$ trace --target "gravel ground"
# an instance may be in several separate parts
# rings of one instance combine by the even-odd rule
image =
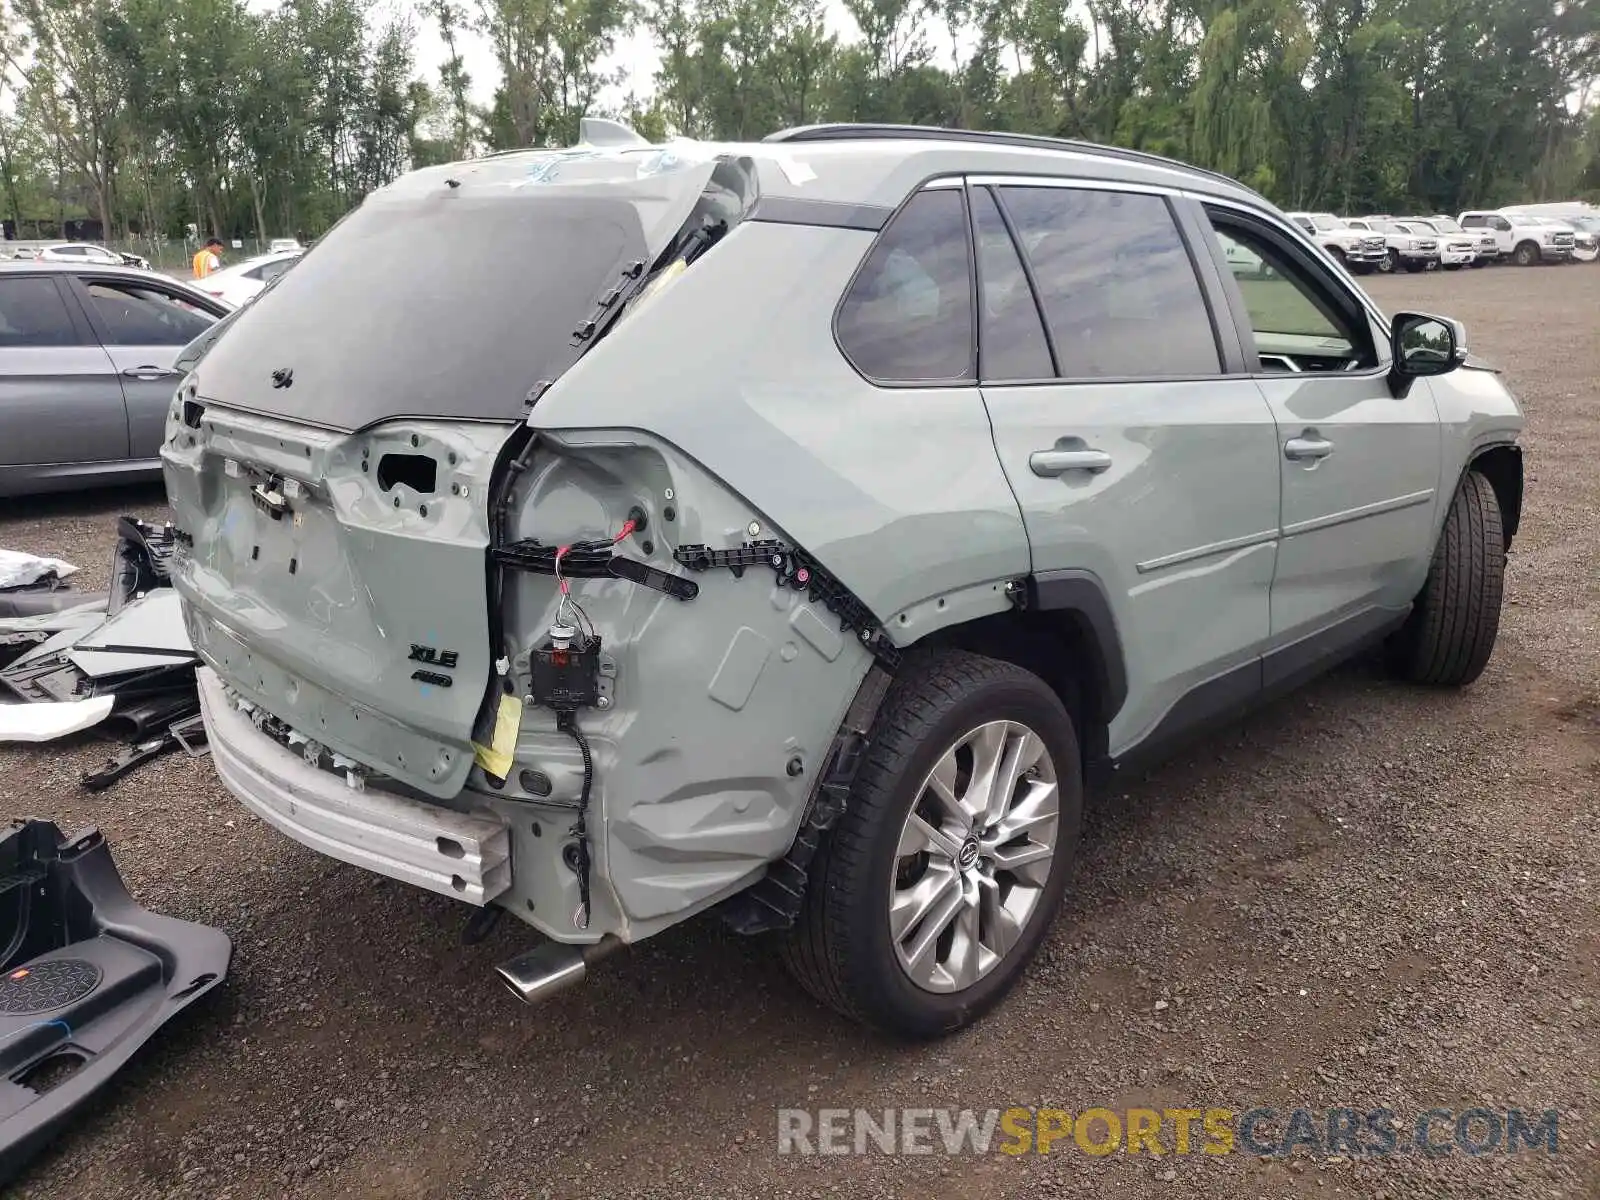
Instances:
[[[0,753],[0,809],[105,829],[129,886],[150,907],[224,927],[238,947],[228,984],[150,1045],[107,1095],[18,1185],[23,1197],[851,1197],[1600,1197],[1600,993],[1600,636],[1600,414],[1593,380],[1600,371],[1600,267],[1575,266],[1373,279],[1380,303],[1455,313],[1526,404],[1529,487],[1498,652],[1480,683],[1455,695],[1411,690],[1358,663],[1091,805],[1077,885],[1026,983],[982,1025],[942,1044],[909,1049],[879,1041],[811,1005],[761,946],[699,921],[608,960],[585,985],[534,1011],[520,1008],[489,971],[527,941],[509,920],[482,946],[460,946],[463,907],[306,852],[249,815],[218,786],[207,763],[169,755],[99,796],[80,791],[76,776],[107,753],[97,742]],[[777,1108],[932,1107],[1388,1107],[1410,1118],[1431,1107],[1560,1109],[1560,1154],[1265,1160],[1251,1154],[1087,1157],[1065,1141],[1050,1156],[796,1156],[777,1153]],[[0,544],[68,557],[103,582],[115,514],[161,515],[160,491],[131,491],[0,507]]]

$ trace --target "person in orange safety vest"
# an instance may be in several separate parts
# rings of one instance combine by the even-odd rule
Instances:
[[[195,254],[192,262],[194,278],[202,279],[221,267],[220,255],[224,245],[220,240],[213,237],[206,242],[199,252]]]

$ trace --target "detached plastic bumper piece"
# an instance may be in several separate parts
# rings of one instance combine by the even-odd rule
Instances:
[[[168,1020],[217,985],[228,970],[233,944],[221,930],[152,913],[135,904],[123,885],[103,836],[93,828],[66,840],[53,822],[18,821],[0,831],[0,1023],[0,1187],[9,1182],[70,1118]]]

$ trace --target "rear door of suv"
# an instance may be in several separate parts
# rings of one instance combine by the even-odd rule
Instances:
[[[1267,266],[1252,277],[1227,270],[1224,290],[1245,350],[1248,372],[1264,395],[1276,420],[1282,492],[1281,535],[1271,599],[1273,652],[1264,672],[1266,686],[1309,670],[1404,610],[1425,577],[1440,482],[1441,434],[1437,409],[1425,379],[1417,381],[1401,396],[1390,385],[1385,331],[1363,299],[1283,226],[1259,211],[1207,201],[1207,248],[1220,268],[1246,248]]]
[[[1278,526],[1277,431],[1261,390],[1243,375],[1237,340],[1211,309],[1216,267],[1191,249],[1196,232],[1168,192],[1093,181],[974,177],[967,181],[980,297],[980,379],[1000,459],[1023,513],[1043,608],[1053,590],[1090,584],[1102,588],[1111,605],[1128,669],[1128,699],[1112,723],[1109,750],[1116,755],[1159,728],[1163,735],[1249,698],[1260,688],[1259,652],[1270,633],[1269,599]]]

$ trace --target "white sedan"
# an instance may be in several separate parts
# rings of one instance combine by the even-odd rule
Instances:
[[[195,282],[194,286],[235,308],[242,306],[288,269],[304,252],[295,250],[261,255],[247,259],[235,265],[224,267]]]
[[[95,244],[73,242],[50,243],[39,247],[30,256],[36,261],[59,263],[120,266],[130,266],[146,269],[150,268],[149,261],[140,256],[120,253]]]

